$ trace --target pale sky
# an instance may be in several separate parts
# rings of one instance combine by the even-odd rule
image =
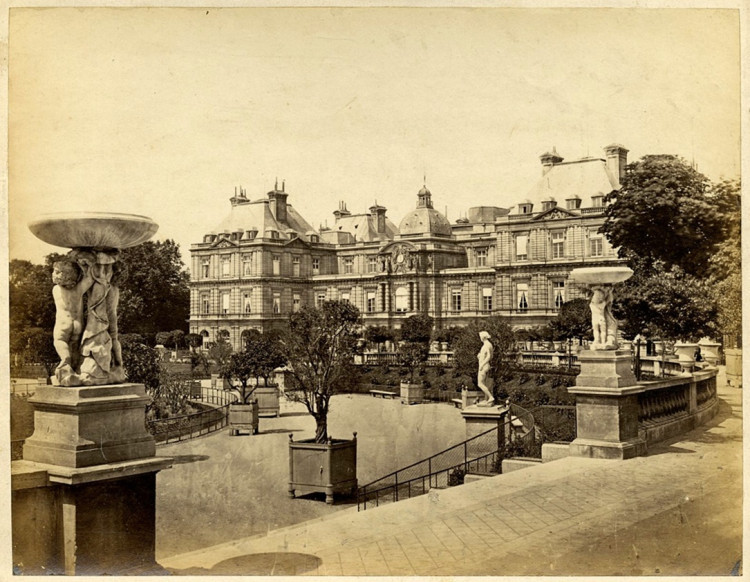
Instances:
[[[36,240],[25,225],[39,214],[77,210],[113,211],[147,215],[161,225],[155,239],[175,238],[187,264],[189,246],[215,227],[228,212],[235,186],[243,185],[251,199],[263,197],[277,178],[285,179],[290,201],[315,228],[332,217],[340,199],[354,212],[364,212],[377,198],[396,225],[414,205],[425,174],[436,207],[453,221],[475,205],[511,206],[521,200],[542,172],[538,156],[553,147],[566,159],[603,155],[602,147],[617,141],[629,149],[629,162],[648,154],[667,153],[683,156],[711,179],[740,177],[740,43],[738,10],[672,9],[245,8],[241,9],[12,9],[9,15],[9,256],[40,262],[48,252],[66,252]]]

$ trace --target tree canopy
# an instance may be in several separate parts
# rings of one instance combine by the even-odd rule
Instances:
[[[591,323],[591,313],[589,302],[585,299],[581,298],[577,298],[566,302],[562,305],[556,318],[550,321],[550,327],[556,340],[562,339],[575,338],[582,339],[592,337],[593,333]]]
[[[287,331],[283,336],[282,350],[290,366],[290,372],[298,389],[286,393],[291,400],[302,402],[316,422],[315,442],[322,443],[328,440],[327,423],[330,399],[335,393],[346,385],[350,378],[354,355],[357,348],[357,330],[360,319],[359,310],[346,301],[326,301],[319,307],[304,306],[299,312],[291,314]]]
[[[415,373],[419,368],[423,367],[429,356],[429,347],[433,325],[433,318],[425,314],[417,314],[407,318],[403,321],[400,333],[400,343],[398,349],[400,364],[409,371],[410,377],[410,381],[413,382]]]
[[[618,247],[620,256],[628,258],[636,256],[649,262],[660,260],[668,266],[677,265],[688,274],[699,275],[706,272],[712,255],[724,234],[721,206],[709,193],[709,180],[684,160],[674,155],[647,155],[626,167],[621,189],[607,195],[606,219],[600,230],[614,247]]]
[[[241,402],[245,404],[254,389],[248,390],[248,382],[250,378],[256,378],[256,387],[260,377],[264,378],[266,384],[268,384],[268,378],[275,368],[283,365],[286,361],[279,342],[276,338],[255,330],[250,330],[245,335],[245,344],[244,349],[237,353],[232,354],[222,367],[220,373],[223,378],[231,379],[236,378],[241,383],[240,392]]]

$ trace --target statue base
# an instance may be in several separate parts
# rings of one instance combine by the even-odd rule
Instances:
[[[510,425],[505,422],[509,413],[509,407],[501,404],[497,404],[492,406],[484,407],[476,405],[470,406],[462,410],[461,414],[465,422],[466,440],[474,439],[467,443],[467,452],[470,457],[474,458],[495,452],[500,448],[509,436]],[[496,437],[472,438],[497,427]]]
[[[78,468],[155,456],[155,440],[145,429],[144,410],[149,400],[145,393],[145,388],[142,384],[126,383],[124,384],[74,387],[40,386],[29,401],[34,407],[34,433],[24,443],[23,456],[25,460],[52,465]]]

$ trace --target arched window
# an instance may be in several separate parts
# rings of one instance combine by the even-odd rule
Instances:
[[[409,288],[406,286],[401,286],[396,289],[395,294],[395,310],[398,312],[404,312],[408,311],[409,307]]]

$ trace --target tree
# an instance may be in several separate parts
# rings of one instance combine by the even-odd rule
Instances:
[[[120,289],[119,321],[122,331],[153,335],[162,330],[178,329],[186,331],[189,314],[189,277],[180,258],[179,245],[170,239],[163,241],[148,241],[139,245],[121,250],[120,259],[127,269],[127,277]]]
[[[394,337],[394,334],[392,330],[385,326],[366,326],[364,334],[364,339],[370,344],[374,344],[378,346],[378,348],[387,341],[393,341]]]
[[[246,336],[246,344],[242,351],[231,355],[228,361],[221,370],[222,377],[229,379],[235,378],[240,381],[240,391],[241,403],[247,403],[249,397],[255,389],[248,390],[248,380],[255,377],[257,386],[261,377],[268,386],[268,378],[274,369],[282,365],[286,362],[279,343],[274,338],[252,329]]]
[[[352,369],[357,343],[357,328],[360,318],[359,310],[346,301],[325,301],[320,308],[306,306],[290,316],[289,327],[283,337],[283,353],[290,366],[290,373],[299,390],[286,393],[291,400],[303,403],[316,422],[315,443],[325,443],[328,439],[327,423],[330,399],[335,393],[347,385]]]
[[[577,338],[582,341],[583,339],[592,337],[591,312],[588,301],[582,298],[577,298],[563,303],[556,318],[551,321],[549,325],[553,332],[556,340],[562,339]]]
[[[220,369],[227,364],[233,351],[231,344],[223,337],[219,336],[217,341],[209,347],[208,353],[208,357],[216,363]]]
[[[173,347],[177,350],[181,348],[184,344],[186,333],[181,329],[176,329],[171,332],[172,336]]]
[[[400,341],[398,349],[400,363],[410,374],[410,383],[414,382],[415,371],[422,371],[429,355],[429,347],[433,325],[433,319],[425,314],[416,314],[405,319],[400,330]]]
[[[51,267],[36,265],[28,261],[13,259],[9,265],[9,328],[11,339],[15,336],[19,337],[29,328],[53,329],[55,320],[55,307],[52,295],[52,271]]]
[[[132,341],[128,335],[120,337],[122,349],[123,364],[128,382],[144,384],[147,390],[152,396],[159,386],[161,369],[157,350],[137,341]]]
[[[54,347],[53,337],[51,332],[45,329],[39,328],[32,328],[27,330],[23,335],[25,339],[25,347],[23,353],[25,362],[30,363],[41,364],[46,371],[49,384],[49,378],[54,372],[57,366],[60,362],[60,358]]]
[[[477,356],[482,346],[482,342],[479,337],[479,331],[486,331],[492,336],[490,340],[494,348],[493,355],[490,365],[490,374],[496,386],[509,375],[514,358],[515,340],[514,334],[510,326],[504,318],[496,316],[474,320],[462,329],[456,340],[454,348],[454,361],[457,372],[476,381],[478,370],[478,363]]]
[[[621,189],[607,195],[606,219],[600,230],[614,247],[619,247],[619,256],[627,258],[638,257],[649,262],[662,261],[666,266],[677,265],[688,274],[699,275],[706,272],[711,257],[723,236],[721,209],[714,198],[708,195],[708,179],[679,157],[671,155],[648,155],[626,167]]]
[[[157,345],[161,345],[168,348],[172,346],[173,342],[173,336],[172,332],[161,331],[156,333],[155,337],[155,341]]]
[[[191,349],[191,350],[195,350],[203,345],[203,336],[199,334],[191,333],[185,334],[184,340]]]

